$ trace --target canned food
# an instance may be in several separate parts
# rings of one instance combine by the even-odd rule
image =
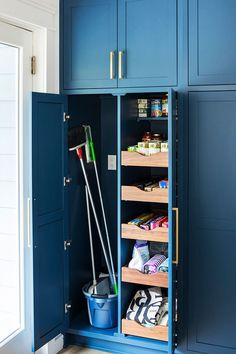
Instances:
[[[158,117],[162,116],[162,100],[160,99],[154,99],[152,100],[151,101],[151,117]]]
[[[164,95],[162,99],[162,115],[164,116],[168,116],[168,95]]]

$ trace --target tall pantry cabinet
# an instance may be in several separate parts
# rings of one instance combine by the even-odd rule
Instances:
[[[235,273],[234,250],[236,243],[234,196],[235,169],[233,164],[236,147],[234,138],[236,98],[235,63],[236,42],[231,39],[235,29],[235,0],[77,0],[60,0],[60,95],[33,94],[33,182],[34,308],[35,350],[60,333],[64,333],[66,344],[77,344],[115,353],[177,353],[236,354],[235,323]],[[102,330],[90,326],[82,286],[92,279],[83,175],[76,155],[68,152],[67,135],[68,129],[88,123],[92,128],[104,201],[108,214],[112,250],[115,257],[115,267],[118,274],[118,328]],[[169,324],[167,328],[146,328],[125,319],[126,310],[136,290],[154,285],[161,287],[168,295]],[[151,278],[130,270],[127,265],[131,257],[135,239],[145,239],[168,244],[169,273]],[[167,154],[146,159],[127,152],[127,146],[135,144],[146,130],[158,131],[168,135],[169,150]],[[131,219],[148,208],[152,212],[156,207],[169,215],[169,230],[144,235],[126,224]],[[160,119],[137,119],[137,99],[159,99],[168,93],[169,115]],[[169,190],[148,197],[133,188],[133,183],[140,178],[145,178],[158,173],[169,176]],[[96,269],[103,269],[104,263],[99,242],[96,241]],[[116,159],[116,168],[108,166],[108,156]]]

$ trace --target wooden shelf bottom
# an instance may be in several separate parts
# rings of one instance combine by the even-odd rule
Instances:
[[[130,268],[126,267],[122,267],[122,281],[125,282],[138,284],[142,285],[157,286],[165,288],[168,288],[168,273],[163,272],[159,272],[154,274],[145,274],[135,269]]]
[[[168,326],[158,326],[149,328],[147,327],[142,326],[136,322],[130,320],[122,319],[122,333],[124,334],[142,337],[147,338],[164,341],[168,341]]]

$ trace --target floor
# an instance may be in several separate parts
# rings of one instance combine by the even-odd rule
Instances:
[[[82,348],[74,346],[69,346],[68,348],[60,352],[60,354],[108,354],[110,353],[94,350],[86,348]]]

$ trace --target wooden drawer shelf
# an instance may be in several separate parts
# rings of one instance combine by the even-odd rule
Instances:
[[[150,327],[152,328],[142,326],[138,323],[134,321],[125,319],[122,319],[122,333],[124,334],[142,337],[147,338],[164,341],[168,341],[168,326],[162,326]]]
[[[144,191],[135,186],[122,186],[122,200],[125,201],[132,201],[149,202],[164,203],[168,203],[168,189],[156,188],[152,191],[150,192]]]
[[[168,288],[168,273],[164,272],[160,272],[153,274],[145,274],[135,269],[130,268],[126,267],[122,267],[122,281],[125,282],[138,284],[142,285],[157,286],[165,288]]]
[[[152,241],[169,243],[168,242],[168,228],[159,227],[152,230],[146,231],[135,225],[123,224],[121,226],[121,232],[122,238],[127,239]]]
[[[151,156],[144,156],[137,152],[122,151],[121,160],[121,164],[124,166],[133,166],[154,167],[168,167],[168,152],[163,152],[157,153]]]

